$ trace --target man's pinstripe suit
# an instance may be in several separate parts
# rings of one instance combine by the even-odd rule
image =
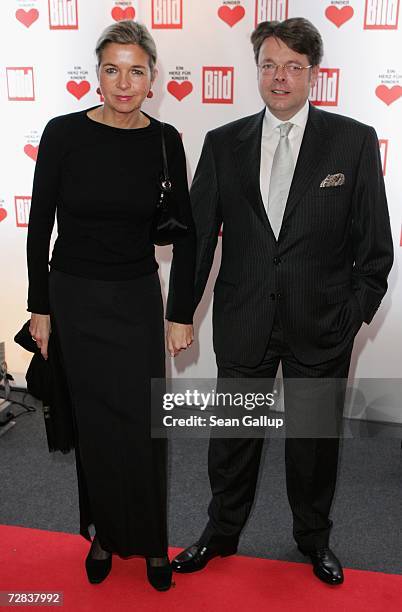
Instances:
[[[310,107],[308,119],[289,194],[278,240],[273,235],[261,197],[259,179],[262,123],[264,111],[217,128],[207,134],[191,190],[191,197],[198,244],[196,271],[196,301],[201,299],[212,264],[220,227],[223,222],[222,260],[214,291],[213,314],[213,340],[220,377],[274,376],[280,360],[285,377],[347,377],[353,340],[363,321],[370,323],[387,289],[387,277],[393,261],[392,240],[377,137],[374,129],[352,119]],[[295,540],[305,550],[327,545],[331,523],[328,517],[335,487],[338,450],[338,439],[287,439],[286,460],[288,494],[293,514]],[[209,469],[213,497],[209,509],[209,522],[199,542],[220,549],[236,547],[240,532],[247,518],[253,499],[260,458],[262,440],[221,440],[213,438],[210,442]],[[326,176],[344,174],[343,185],[320,187]]]

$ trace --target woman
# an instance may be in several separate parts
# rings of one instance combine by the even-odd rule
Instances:
[[[81,534],[90,541],[88,526],[93,523],[96,532],[85,563],[89,582],[98,583],[105,579],[111,569],[112,552],[121,556],[140,555],[146,557],[148,579],[157,590],[167,590],[171,584],[171,570],[167,554],[166,502],[166,441],[150,438],[150,379],[164,377],[164,339],[162,298],[150,230],[159,194],[159,180],[162,167],[161,124],[140,110],[145,97],[151,97],[151,87],[157,73],[155,43],[146,28],[132,21],[122,21],[105,29],[97,44],[97,71],[104,104],[87,110],[55,118],[48,123],[42,136],[35,174],[27,243],[29,283],[28,308],[31,314],[30,332],[46,359],[49,333],[57,339],[72,400],[76,434],[76,452],[80,505]],[[172,357],[192,343],[193,287],[195,241],[193,230],[174,244],[169,288],[167,344]],[[172,193],[188,225],[192,228],[184,152],[179,133],[171,126],[165,125],[165,136]],[[49,242],[57,210],[58,234],[48,272]]]

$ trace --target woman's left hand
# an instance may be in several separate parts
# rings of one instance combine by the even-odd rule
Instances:
[[[185,324],[168,321],[168,324],[166,336],[167,347],[169,352],[172,357],[175,357],[181,350],[186,349],[193,343],[194,338],[193,325],[191,324]]]

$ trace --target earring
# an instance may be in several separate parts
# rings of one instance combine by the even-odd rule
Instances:
[[[102,93],[100,88],[99,86],[96,90],[96,92],[98,95],[102,95]]]
[[[153,94],[152,90],[149,90],[148,95],[147,93],[147,98],[152,98],[154,94]]]

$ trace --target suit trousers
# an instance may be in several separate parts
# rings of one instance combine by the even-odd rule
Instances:
[[[353,342],[337,357],[313,366],[303,364],[295,358],[285,338],[278,311],[264,358],[258,366],[250,367],[228,363],[218,363],[218,378],[265,378],[274,380],[281,361],[283,375],[286,431],[285,457],[287,493],[293,517],[293,535],[299,547],[306,551],[327,546],[332,522],[328,517],[335,490],[339,448],[339,434],[342,418],[346,387]],[[264,438],[221,438],[211,437],[209,442],[208,467],[212,496],[208,509],[209,521],[198,543],[222,551],[236,549],[241,531],[247,521],[254,499]],[[321,426],[314,432],[314,421],[321,420]],[[330,437],[324,437],[329,422]]]

